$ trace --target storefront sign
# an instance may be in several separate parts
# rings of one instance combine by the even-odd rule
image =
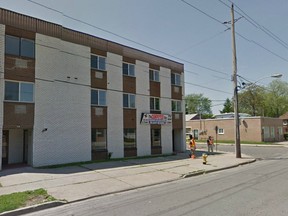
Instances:
[[[141,123],[144,124],[155,124],[160,125],[172,123],[172,116],[168,114],[154,114],[146,113],[142,113]]]

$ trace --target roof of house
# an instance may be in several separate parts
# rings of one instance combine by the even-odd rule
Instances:
[[[288,112],[286,112],[286,113],[280,116],[279,118],[282,119],[288,119]]]
[[[186,114],[185,117],[186,121],[192,120],[199,114]]]

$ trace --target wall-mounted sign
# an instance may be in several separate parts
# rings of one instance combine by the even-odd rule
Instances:
[[[172,123],[172,116],[169,114],[156,114],[146,113],[142,113],[141,123],[144,124],[155,124],[160,125]]]

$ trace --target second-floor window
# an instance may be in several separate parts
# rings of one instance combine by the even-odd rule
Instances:
[[[123,94],[123,107],[126,108],[135,108],[135,95],[133,94]]]
[[[181,75],[176,73],[171,73],[171,84],[174,85],[181,86]]]
[[[151,81],[154,81],[159,82],[160,81],[159,76],[159,71],[150,69],[149,72],[149,77]]]
[[[17,37],[16,36],[6,35],[5,38],[5,53],[8,54],[18,56],[33,58],[35,57],[35,45],[34,41],[29,39]]]
[[[21,82],[5,81],[5,100],[8,101],[28,102],[33,102],[34,100],[34,85],[33,83]]]
[[[181,112],[182,111],[181,106],[181,101],[175,100],[174,100],[170,103],[172,103],[172,111],[177,112]]]
[[[106,91],[102,90],[100,90],[92,89],[91,92],[91,105],[102,106],[106,106]]]
[[[105,71],[106,69],[106,58],[104,57],[99,56],[95,55],[91,55],[91,68],[93,69]]]
[[[160,100],[161,99],[152,97],[151,99],[150,97],[150,110],[158,110],[156,111],[160,110]]]
[[[122,65],[122,69],[123,75],[131,76],[135,76],[135,66],[134,64],[124,63]]]

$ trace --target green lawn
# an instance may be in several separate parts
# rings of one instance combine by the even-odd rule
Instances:
[[[56,199],[49,195],[48,195],[46,190],[42,189],[36,189],[38,190],[31,191],[19,192],[0,196],[0,213],[17,209],[23,207],[29,206],[42,203],[51,201],[56,200]]]

